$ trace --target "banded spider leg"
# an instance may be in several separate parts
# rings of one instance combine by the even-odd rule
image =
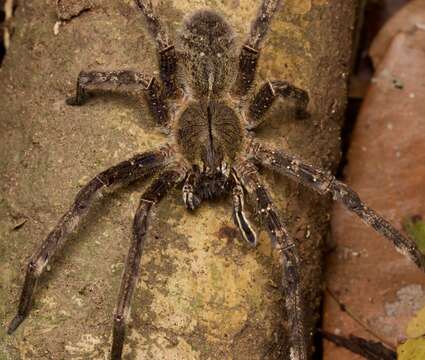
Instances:
[[[125,337],[125,329],[129,314],[132,295],[139,276],[139,272],[145,237],[148,230],[148,221],[152,207],[156,205],[167,193],[171,188],[181,181],[184,176],[183,168],[178,169],[170,169],[162,172],[143,193],[133,222],[133,233],[131,245],[128,253],[122,278],[118,301],[114,316],[113,338],[111,354],[111,359],[116,360],[122,359],[121,358]]]
[[[157,151],[151,151],[137,155],[130,159],[122,162],[104,171],[97,175],[84,186],[79,192],[69,210],[64,214],[55,227],[32,256],[28,264],[24,284],[22,290],[17,313],[11,322],[7,330],[8,334],[13,333],[28,315],[32,307],[33,294],[39,279],[50,260],[65,243],[69,234],[74,231],[83,218],[88,212],[91,204],[101,195],[103,191],[111,188],[143,177],[151,174],[166,165],[172,159],[172,154],[168,146],[162,148]]]

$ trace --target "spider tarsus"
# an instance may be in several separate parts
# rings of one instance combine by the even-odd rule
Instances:
[[[111,360],[121,360],[121,358],[123,350],[125,335],[125,325],[123,317],[119,315],[115,315],[114,318],[113,335],[113,339],[111,351]]]
[[[25,315],[17,314],[12,320],[9,325],[7,329],[7,334],[9,335],[13,334],[20,325],[25,319],[26,317]]]
[[[67,105],[74,106],[82,106],[86,102],[85,98],[84,100],[80,98],[80,100],[78,97],[74,96],[75,97],[68,97],[65,101]]]

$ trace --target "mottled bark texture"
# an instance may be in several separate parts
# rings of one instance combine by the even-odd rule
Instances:
[[[15,359],[103,359],[110,350],[114,311],[126,254],[130,243],[133,218],[145,185],[143,181],[117,191],[97,202],[88,217],[55,259],[40,280],[32,313],[13,336],[5,336],[5,327],[14,315],[29,257],[69,206],[82,185],[105,168],[162,143],[164,136],[155,126],[139,93],[95,97],[79,108],[67,106],[64,99],[74,94],[76,77],[80,71],[128,69],[152,74],[156,70],[155,43],[151,42],[140,12],[132,1],[91,1],[87,8],[59,25],[54,1],[21,1],[16,13],[15,35],[0,72],[0,166],[1,170],[0,229],[0,357]],[[284,301],[279,287],[281,270],[265,230],[260,231],[258,248],[252,249],[238,236],[231,217],[231,200],[204,204],[192,214],[184,208],[180,192],[172,191],[169,197],[153,209],[141,267],[141,278],[136,286],[124,354],[126,359],[278,359],[286,342],[281,312]],[[285,112],[282,100],[277,100],[258,132],[262,139],[322,168],[334,170],[339,158],[339,137],[346,94],[347,67],[350,60],[351,38],[355,1],[292,0],[285,2],[274,19],[259,60],[259,83],[269,80],[285,80],[309,92],[311,118],[300,120]],[[314,329],[320,303],[323,241],[328,229],[330,199],[321,197],[303,186],[263,171],[269,189],[290,233],[299,245],[302,256],[302,280],[306,285],[310,330]],[[247,39],[249,24],[258,7],[258,1],[213,1],[163,0],[155,3],[166,24],[175,32],[184,15],[193,9],[208,6],[223,12],[235,28],[241,44]]]

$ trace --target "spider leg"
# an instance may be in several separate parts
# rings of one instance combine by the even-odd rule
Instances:
[[[425,273],[425,257],[420,251],[414,241],[404,236],[386,220],[365,204],[354,191],[345,184],[337,180],[331,175],[323,171],[306,164],[280,150],[271,149],[259,144],[254,144],[251,151],[255,160],[263,165],[284,175],[290,177],[322,194],[331,193],[334,199],[342,202],[347,208],[358,216],[367,224],[391,241],[399,252],[408,257]]]
[[[300,266],[300,260],[297,247],[293,240],[288,234],[275,209],[267,190],[262,183],[254,164],[246,160],[237,164],[234,168],[241,183],[249,195],[251,201],[256,204],[258,215],[263,219],[268,233],[281,256],[283,261],[283,276],[282,278],[285,295],[285,309],[288,319],[288,331],[290,342],[289,346],[290,360],[307,360],[308,348],[308,340],[305,333],[304,306],[301,293]]]
[[[307,92],[285,81],[273,80],[275,81],[268,81],[264,84],[262,86],[255,96],[252,102],[249,106],[247,120],[247,128],[250,130],[254,129],[263,123],[265,113],[270,109],[277,97],[280,97],[291,100],[295,103],[295,116],[298,118],[305,118],[309,115],[306,110],[309,100],[309,96]]]
[[[257,235],[245,213],[245,196],[243,188],[238,179],[234,176],[235,180],[235,184],[232,190],[233,210],[233,217],[235,225],[237,226],[243,238],[252,246],[257,246]]]
[[[177,67],[177,54],[174,45],[170,39],[169,36],[159,18],[154,12],[151,0],[136,0],[137,5],[144,15],[148,26],[148,29],[152,37],[156,41],[157,47],[158,57],[160,72],[160,77],[164,85],[166,97],[174,97],[178,95]]]
[[[239,58],[239,68],[236,80],[232,90],[233,95],[240,97],[245,96],[249,91],[254,80],[260,51],[261,44],[264,39],[270,24],[272,18],[281,0],[262,0],[262,3],[256,16],[252,22],[249,36],[248,38],[242,47]]]
[[[161,87],[154,77],[150,78],[143,73],[126,70],[118,71],[88,71],[90,72],[81,71],[78,76],[76,88],[76,93],[75,97],[71,97],[66,100],[68,105],[77,106],[83,105],[88,98],[87,89],[93,90],[97,88],[101,88],[114,86],[119,89],[123,88],[126,89],[131,88],[142,89],[151,112],[155,119],[159,125],[166,125],[169,119],[168,107],[162,94]]]
[[[12,334],[28,315],[31,309],[33,294],[39,279],[51,257],[53,257],[57,251],[66,242],[66,236],[75,230],[83,216],[87,214],[90,206],[94,200],[102,195],[100,190],[106,190],[114,185],[118,185],[128,181],[132,181],[150,174],[157,169],[162,167],[169,162],[170,155],[170,149],[166,148],[159,149],[161,150],[147,152],[137,155],[130,159],[122,162],[102,172],[96,176],[83,187],[77,195],[71,207],[62,217],[56,226],[42,243],[38,250],[32,255],[27,267],[25,279],[18,308],[17,314],[11,322],[7,330],[8,334]]]
[[[183,199],[185,206],[188,210],[195,210],[200,204],[202,200],[197,190],[199,185],[200,175],[199,167],[195,166],[188,172],[183,188]]]
[[[121,359],[122,352],[124,343],[126,322],[130,311],[130,304],[132,299],[132,295],[138,278],[141,259],[145,238],[148,228],[148,220],[152,207],[158,203],[175,184],[181,180],[183,172],[175,170],[168,170],[161,173],[158,178],[154,181],[142,195],[133,223],[133,235],[131,244],[126,261],[119,294],[118,301],[114,316],[113,337],[111,353],[111,360],[117,360]]]

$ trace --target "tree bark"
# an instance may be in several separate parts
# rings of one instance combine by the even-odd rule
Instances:
[[[30,315],[13,336],[5,336],[4,327],[15,313],[28,258],[70,205],[79,188],[94,175],[113,164],[163,143],[166,138],[154,127],[145,105],[132,96],[101,95],[78,108],[65,105],[65,98],[73,94],[79,70],[139,69],[149,73],[156,71],[155,52],[142,18],[132,1],[89,1],[82,13],[70,8],[69,20],[59,23],[54,2],[20,1],[15,18],[15,34],[0,72],[0,150],[1,154],[0,243],[0,341],[0,355],[14,359],[104,359],[110,352],[112,317],[131,233],[131,224],[144,181],[117,191],[97,204],[77,233],[73,235],[43,276],[36,291],[34,307]],[[259,247],[251,250],[239,238],[232,222],[230,201],[205,203],[193,215],[184,210],[180,192],[175,190],[155,211],[142,260],[142,271],[133,301],[124,358],[133,359],[281,359],[285,347],[284,320],[282,316],[281,270],[266,233],[261,230]],[[264,140],[282,148],[314,165],[334,171],[339,160],[340,132],[345,104],[356,1],[288,0],[283,3],[274,19],[260,60],[258,81],[283,78],[309,91],[311,119],[295,120],[285,115],[283,103],[279,101],[258,134]],[[290,232],[299,244],[303,261],[302,274],[309,311],[308,326],[312,333],[316,324],[321,296],[323,240],[328,231],[330,201],[289,180],[264,172],[264,176]],[[155,3],[158,12],[174,34],[186,13],[205,5],[220,11],[228,18],[242,42],[259,4],[259,0],[234,1],[230,0],[214,1],[164,0]]]

